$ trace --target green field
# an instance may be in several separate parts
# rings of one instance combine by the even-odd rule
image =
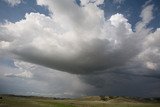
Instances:
[[[160,103],[147,102],[145,103],[128,100],[129,101],[122,99],[116,99],[108,101],[104,101],[93,99],[94,100],[82,99],[69,99],[57,100],[50,98],[31,97],[25,97],[7,96],[3,96],[2,100],[1,98],[0,101],[0,107],[160,107]]]

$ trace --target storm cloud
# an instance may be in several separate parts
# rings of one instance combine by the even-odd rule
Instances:
[[[123,66],[130,61],[143,52],[143,43],[146,42],[145,38],[149,37],[150,30],[144,27],[152,20],[152,13],[153,5],[150,5],[144,8],[140,16],[142,17],[142,21],[138,22],[136,28],[136,33],[131,28],[131,24],[129,24],[127,19],[123,15],[118,13],[114,15],[112,15],[110,19],[106,20],[104,16],[104,12],[98,6],[97,1],[92,2],[84,3],[80,6],[74,3],[74,1],[65,1],[67,0],[59,1],[57,0],[53,1],[47,0],[49,1],[37,0],[38,5],[43,5],[48,6],[51,13],[49,17],[42,14],[36,13],[25,14],[25,19],[20,20],[19,22],[13,23],[8,22],[0,27],[4,28],[1,31],[2,33],[9,32],[9,34],[6,34],[14,38],[13,41],[9,41],[6,36],[1,35],[2,41],[1,43],[4,48],[6,43],[10,44],[7,48],[10,52],[14,53],[16,58],[26,61],[44,66],[63,71],[76,74],[82,74],[94,72],[108,69],[116,67]],[[158,30],[154,32],[158,34]],[[68,9],[66,12],[66,8]]]
[[[79,83],[91,91],[87,93],[92,95],[93,93],[102,94],[117,92],[117,94],[124,93],[126,89],[125,88],[130,82],[132,86],[136,85],[142,91],[137,91],[136,96],[140,93],[143,95],[153,89],[150,89],[143,93],[143,87],[139,84],[143,84],[148,80],[145,78],[149,78],[149,83],[155,80],[159,81],[160,51],[160,28],[153,30],[147,27],[150,22],[154,19],[153,13],[154,5],[152,4],[147,4],[143,6],[140,16],[139,14],[140,19],[134,27],[129,23],[127,18],[125,18],[123,14],[119,13],[113,14],[109,19],[105,18],[105,14],[103,9],[99,7],[103,4],[104,0],[81,0],[81,4],[77,4],[74,0],[37,0],[37,5],[46,7],[50,12],[49,17],[43,14],[31,12],[32,13],[26,13],[24,18],[14,23],[7,21],[0,25],[0,51],[1,56],[8,56],[14,59],[16,68],[16,62],[20,61],[18,69],[25,71],[17,74],[9,73],[5,73],[5,77],[14,77],[35,78],[31,71],[35,71],[39,67],[47,67],[52,69],[69,73],[71,73],[66,75],[72,75],[74,74],[79,75],[75,79],[80,78],[76,81],[82,81],[85,83]],[[128,86],[131,91],[125,94],[132,95],[133,87]],[[143,81],[140,83],[136,82],[143,78]],[[98,88],[101,88],[102,92],[97,92]],[[121,86],[117,85],[122,82],[125,83]],[[118,89],[115,87],[120,87],[120,91],[112,89]],[[111,89],[105,90],[108,87],[112,87]],[[30,69],[36,66],[34,70]],[[29,67],[25,68],[28,64]],[[131,75],[128,78],[127,75]],[[150,85],[146,85],[148,88]],[[158,90],[160,87],[157,87]]]

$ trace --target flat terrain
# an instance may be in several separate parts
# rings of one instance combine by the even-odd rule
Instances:
[[[2,98],[0,100],[0,107],[160,107],[160,102],[151,101],[145,102],[147,101],[139,101],[127,98],[119,97],[107,99],[107,102],[105,98],[104,101],[99,97],[89,97],[77,99],[57,99],[49,98],[39,97],[35,97],[13,96],[2,96]]]

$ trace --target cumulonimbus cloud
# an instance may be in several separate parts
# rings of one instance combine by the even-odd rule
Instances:
[[[47,6],[50,12],[50,16],[46,16],[42,14],[38,13],[32,13],[26,14],[24,19],[14,23],[8,22],[0,26],[3,29],[0,29],[1,50],[4,50],[13,53],[13,57],[22,60],[67,72],[77,74],[82,74],[96,72],[123,66],[132,61],[139,61],[144,63],[153,63],[158,66],[160,62],[159,51],[160,50],[157,41],[159,37],[159,29],[153,32],[145,26],[153,19],[152,13],[153,5],[145,6],[140,16],[143,19],[137,23],[136,27],[136,31],[132,31],[131,25],[128,21],[123,15],[118,13],[114,15],[112,15],[110,19],[106,20],[104,16],[104,11],[97,6],[102,4],[103,0],[97,1],[99,0],[89,1],[81,0],[81,5],[77,5],[73,0],[37,0],[37,4]],[[156,59],[151,58],[153,57],[148,57],[149,55],[153,55],[157,57]]]

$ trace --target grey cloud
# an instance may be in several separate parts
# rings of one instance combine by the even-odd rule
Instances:
[[[0,50],[8,52],[13,59],[32,63],[31,65],[21,64],[16,67],[21,68],[31,72],[34,76],[27,80],[21,81],[23,78],[10,78],[5,76],[1,78],[2,82],[0,82],[1,86],[2,86],[1,91],[5,92],[5,87],[6,88],[14,86],[7,82],[5,78],[9,78],[10,82],[13,79],[15,83],[11,82],[16,86],[29,91],[32,94],[44,93],[47,95],[67,96],[96,95],[104,95],[110,94],[114,95],[149,96],[159,96],[158,91],[160,87],[159,72],[160,59],[159,54],[159,29],[152,32],[147,26],[153,18],[152,11],[154,7],[151,5],[144,7],[140,16],[142,18],[135,27],[136,31],[133,32],[131,26],[123,15],[118,13],[114,15],[112,15],[110,19],[106,20],[104,16],[104,12],[96,5],[92,3],[88,3],[83,6],[79,6],[70,0],[37,0],[38,5],[47,5],[51,13],[49,17],[39,13],[30,13],[25,15],[25,18],[15,23],[5,23],[4,25],[0,25],[0,43],[4,42],[8,42],[9,46]],[[5,70],[5,74],[11,74],[7,76],[15,76],[23,72],[13,72]],[[13,90],[21,90],[14,87]],[[22,82],[17,85],[18,80]],[[32,64],[37,64],[35,68]],[[28,86],[24,86],[25,82]],[[75,74],[81,74],[79,75],[73,75]],[[63,71],[65,72],[58,72]]]
[[[14,57],[19,59],[44,66],[63,71],[75,74],[86,74],[94,72],[98,72],[104,70],[124,66],[128,63],[136,58],[139,54],[143,53],[144,44],[146,37],[150,33],[150,29],[145,28],[144,26],[136,32],[132,32],[131,25],[127,21],[127,20],[122,14],[118,14],[112,15],[110,19],[105,21],[103,10],[91,3],[88,4],[83,7],[77,5],[72,1],[68,1],[70,2],[56,0],[54,1],[49,0],[47,1],[36,1],[40,5],[47,5],[51,12],[55,12],[55,16],[51,15],[50,17],[37,13],[26,14],[25,19],[18,21],[20,22],[5,24],[7,25],[0,25],[9,31],[7,33],[11,34],[14,39],[10,44],[9,51],[14,53]],[[140,21],[136,28],[140,28],[139,27],[141,23],[145,25],[149,23],[152,19],[152,12],[153,6],[149,5],[142,10],[142,14],[140,16],[142,17],[142,21]],[[66,13],[66,7],[69,7],[70,11]],[[84,24],[79,24],[78,20]],[[67,18],[72,20],[63,20]],[[75,24],[81,25],[76,27]],[[1,36],[3,38],[3,31]],[[78,13],[81,16],[77,16]]]
[[[78,97],[86,94],[85,92],[90,86],[80,81],[76,74],[74,75],[62,72],[57,71],[40,66],[35,67],[35,69],[32,69],[31,72],[34,76],[32,78],[18,77],[16,76],[15,78],[15,74],[18,74],[22,72],[20,71],[18,71],[17,68],[10,68],[2,66],[0,66],[1,69],[0,74],[0,93],[3,94],[11,94],[30,95],[56,97]],[[10,74],[10,73],[14,74],[13,77],[7,76],[4,74]]]
[[[148,76],[128,74],[129,73],[121,73],[119,72],[118,74],[113,72],[109,73],[106,73],[98,75],[90,75],[81,77],[81,80],[93,86],[95,88],[89,89],[91,90],[87,92],[89,96],[90,95],[111,95],[128,96],[133,96],[148,97],[157,96],[157,98],[160,94],[158,92],[159,88],[159,83],[160,79],[159,78],[155,78],[156,76],[156,75],[152,77]]]
[[[7,29],[4,27],[0,26],[0,41],[5,41],[12,42],[14,39],[13,35],[12,37],[11,34],[9,34]]]
[[[51,56],[46,56],[44,52],[43,56],[40,51],[31,47],[32,48],[25,48],[21,50],[14,50],[14,52],[15,54],[20,56],[19,58],[23,60],[28,61],[32,63],[38,64],[49,67],[55,69],[61,70],[67,72],[77,74],[84,74],[91,73],[94,71],[98,71],[112,68],[124,65],[130,60],[136,56],[139,51],[139,50],[136,45],[135,47],[135,41],[134,43],[133,39],[129,40],[126,40],[119,49],[114,50],[110,52],[107,52],[110,44],[107,40],[103,40],[98,39],[94,40],[89,42],[91,43],[85,43],[85,42],[81,45],[82,51],[74,57],[72,59],[72,57],[65,60],[66,59],[61,59],[64,57],[58,56],[60,55],[49,57]]]

